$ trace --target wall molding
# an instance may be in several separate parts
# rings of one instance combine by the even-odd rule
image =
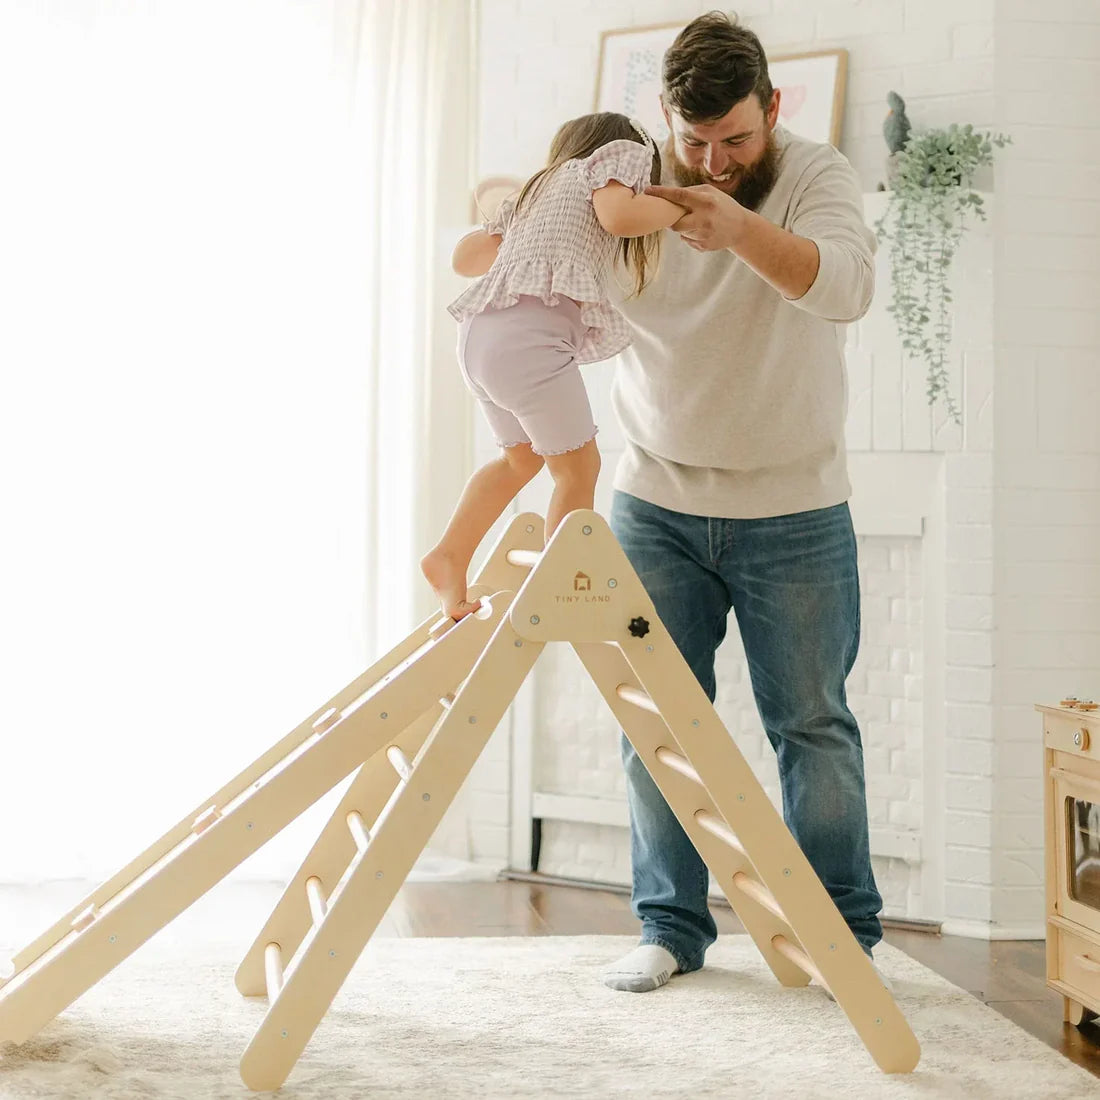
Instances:
[[[547,820],[629,828],[628,806],[625,800],[534,792],[531,802],[531,817]],[[872,856],[900,859],[910,863],[921,863],[921,838],[918,832],[912,831],[871,827],[870,834]]]
[[[949,919],[942,922],[941,934],[991,941],[1014,940],[1044,940],[1046,936],[1046,928],[1041,922],[1011,926],[1000,926],[977,920]]]

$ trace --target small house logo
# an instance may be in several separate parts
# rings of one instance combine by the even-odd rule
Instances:
[[[560,594],[553,596],[556,602],[569,605],[584,603],[609,603],[613,600],[611,594],[592,594],[592,578],[583,572],[578,571],[573,577],[573,587],[574,593],[583,593],[583,595],[571,594]],[[611,578],[608,582],[608,587],[613,588],[617,582]]]

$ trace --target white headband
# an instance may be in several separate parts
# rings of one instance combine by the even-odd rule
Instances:
[[[630,117],[629,121],[631,125],[642,138],[647,150],[652,154],[655,150],[655,146],[653,140],[638,120]]]

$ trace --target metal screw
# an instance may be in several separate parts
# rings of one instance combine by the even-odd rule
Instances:
[[[746,799],[743,793],[739,794],[738,795],[738,801],[742,802]]]
[[[430,794],[426,793],[422,795],[422,801],[426,802],[430,801]]]
[[[383,720],[388,718],[388,713],[386,712],[381,712],[380,716]]]
[[[651,645],[647,645],[646,647],[646,651],[649,652],[653,652],[653,648],[655,648]]]
[[[377,873],[376,871],[376,879],[382,879],[383,877],[383,873],[382,871],[378,871]]]
[[[476,718],[476,717],[471,715],[468,719],[469,724],[476,724],[477,719]]]
[[[334,958],[335,956],[336,958],[336,954],[335,950],[330,950],[329,955]]]
[[[253,829],[254,825],[254,823],[249,821],[245,827],[249,830]]]
[[[882,1018],[876,1018],[875,1021],[876,1025],[881,1025],[882,1023]]]
[[[592,529],[590,525],[585,525],[582,529],[582,533],[587,536],[592,533]]]
[[[698,727],[700,723],[698,719],[693,719],[692,721],[692,725],[696,727]]]
[[[117,941],[117,936],[112,934],[109,938],[109,942],[113,944]]]
[[[831,951],[835,951],[836,949],[836,945],[837,944],[833,943],[829,945],[829,950]]]
[[[540,620],[538,615],[532,615],[529,620],[532,625],[537,625],[540,621]]]
[[[522,640],[517,638],[514,642],[514,646],[518,648],[522,646]]]
[[[526,525],[526,532],[531,534],[534,530],[534,526],[530,524]]]
[[[288,1037],[288,1033],[285,1029],[281,1033],[282,1038],[284,1038],[284,1039]]]
[[[788,868],[784,868],[783,870],[783,874],[785,877],[789,877],[791,873],[790,869]]]
[[[613,588],[617,587],[617,580],[614,578],[610,578],[608,581],[608,587]]]

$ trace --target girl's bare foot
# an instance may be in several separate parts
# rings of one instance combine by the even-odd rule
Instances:
[[[442,611],[456,621],[479,609],[480,601],[467,601],[466,567],[437,548],[431,551],[421,559],[421,571],[439,600]]]

